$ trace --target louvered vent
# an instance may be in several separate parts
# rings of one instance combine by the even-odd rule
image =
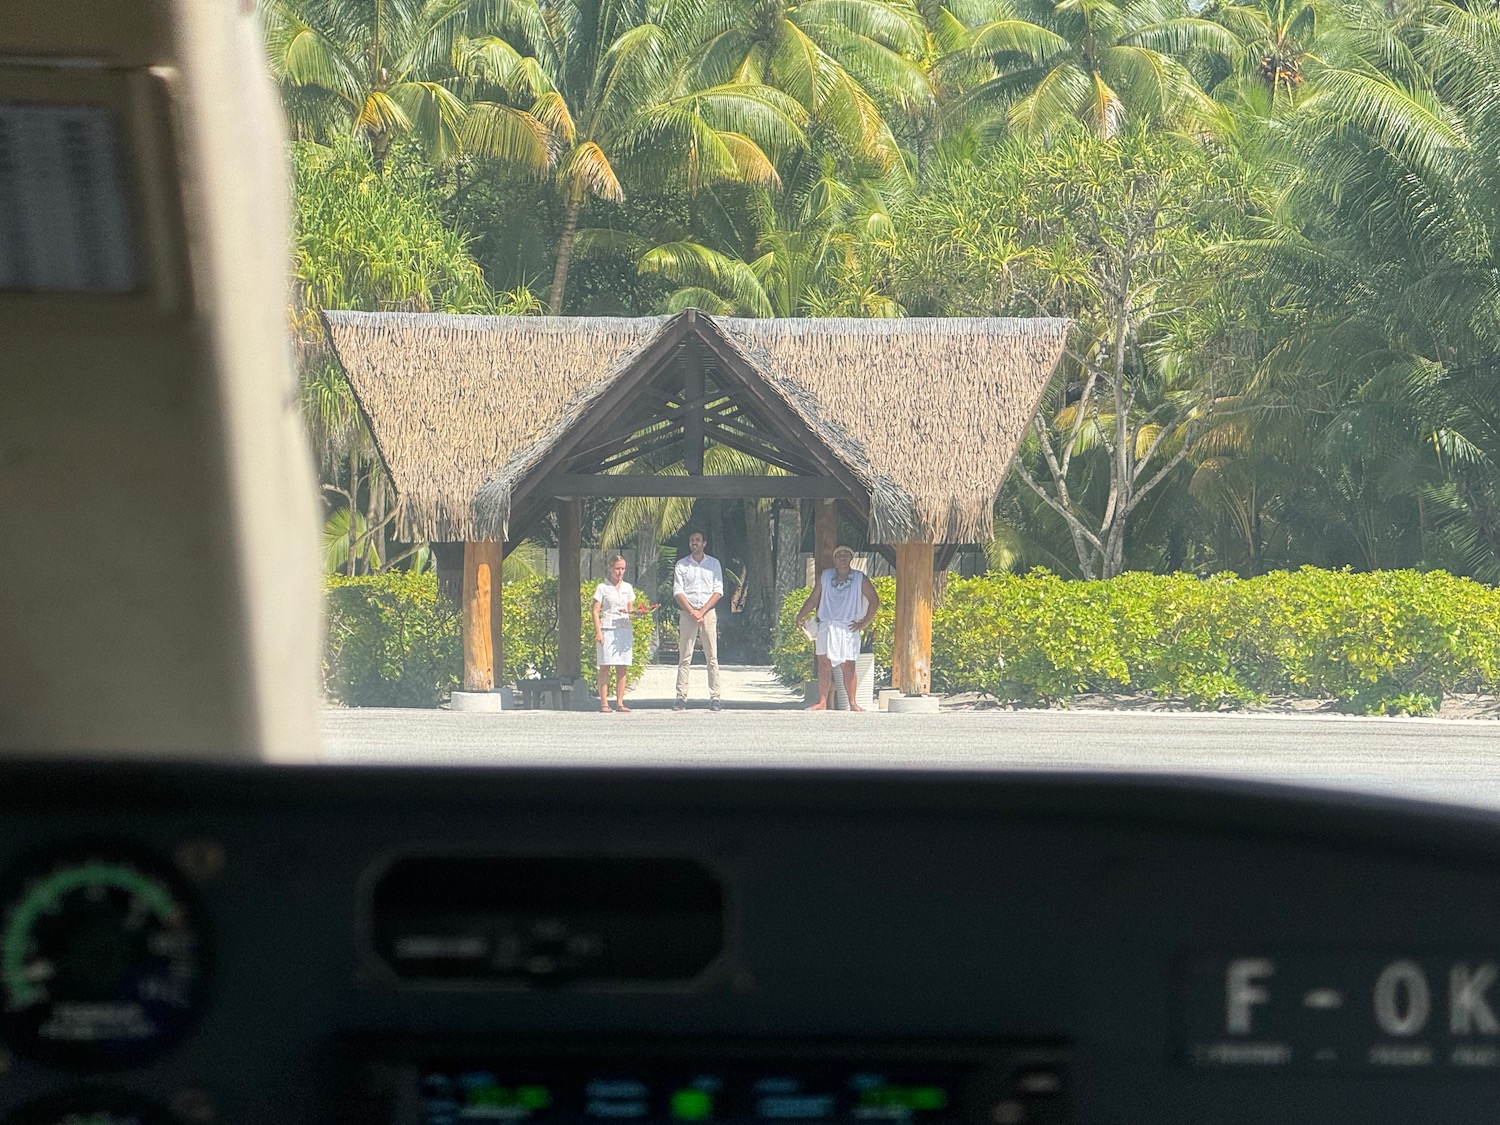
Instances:
[[[126,194],[115,123],[109,111],[100,107],[0,103],[0,290],[49,292],[126,293],[139,286],[131,238],[131,213]]]

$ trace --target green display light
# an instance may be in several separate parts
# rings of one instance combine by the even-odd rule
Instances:
[[[466,1104],[473,1108],[508,1108],[517,1107],[530,1110],[546,1109],[552,1102],[549,1088],[538,1085],[526,1085],[513,1088],[494,1085],[472,1087],[467,1093]]]
[[[544,1086],[530,1085],[518,1087],[516,1092],[518,1104],[528,1109],[542,1109],[550,1106],[552,1101],[549,1089]]]
[[[676,1120],[699,1121],[711,1119],[713,1111],[713,1100],[711,1095],[705,1091],[694,1089],[682,1089],[672,1093],[670,1114]]]
[[[861,1104],[867,1107],[899,1108],[911,1111],[927,1111],[945,1109],[949,1103],[946,1089],[940,1086],[901,1086],[891,1085],[862,1090],[860,1098]]]

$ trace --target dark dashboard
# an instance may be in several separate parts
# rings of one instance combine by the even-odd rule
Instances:
[[[0,1122],[87,1125],[179,1123],[744,1122],[1060,1125],[1064,1123],[1463,1123],[1500,1119],[1500,823],[1488,813],[1239,783],[1110,776],[890,772],[433,769],[14,762],[0,766]]]

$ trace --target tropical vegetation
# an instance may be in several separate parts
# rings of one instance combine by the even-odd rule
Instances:
[[[349,706],[434,707],[460,684],[463,666],[460,612],[452,600],[442,597],[433,571],[393,570],[358,577],[330,576],[325,585],[328,633],[323,662],[324,691],[331,700]],[[507,582],[502,630],[505,665],[500,679],[506,683],[555,676],[557,652],[557,580],[530,576]],[[650,616],[635,619],[631,683],[640,677],[653,646]],[[582,652],[593,652],[592,624],[585,601],[583,615]],[[596,686],[597,670],[585,654],[583,673],[591,688]]]
[[[1306,568],[1242,579],[1227,571],[1203,580],[1188,574],[1153,575],[1139,571],[1100,581],[1067,581],[1047,571],[951,579],[933,618],[933,678],[937,690],[986,695],[1001,703],[1034,706],[1068,702],[1081,692],[1128,693],[1200,710],[1256,705],[1274,696],[1333,701],[1341,710],[1371,714],[1425,714],[1435,709],[1447,693],[1495,692],[1500,685],[1500,589],[1440,572],[1392,571],[1357,573]],[[811,667],[811,644],[791,623],[807,592],[805,588],[787,597],[773,655],[775,669],[785,683],[801,683]],[[877,666],[890,655],[890,622],[877,619],[874,633]]]
[[[389,484],[315,324],[318,309],[334,307],[639,315],[693,307],[742,316],[1065,315],[1077,326],[1000,500],[987,564],[999,572],[1045,567],[1064,578],[1114,579],[1131,571],[1260,574],[1303,567],[1422,570],[1500,581],[1500,8],[1491,0],[337,0],[262,0],[271,69],[284,94],[297,172],[297,290],[291,314],[302,342],[302,393],[327,486],[329,567],[351,575],[427,564],[421,545],[393,541]],[[589,515],[588,542],[630,542],[646,554],[694,520],[716,521],[748,546],[766,526],[763,511],[704,503],[600,507]],[[776,609],[763,588],[754,592],[768,629]]]

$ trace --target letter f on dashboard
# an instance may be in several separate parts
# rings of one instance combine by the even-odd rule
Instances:
[[[1252,1029],[1252,1011],[1254,1006],[1269,1002],[1269,993],[1260,983],[1274,975],[1275,966],[1270,960],[1262,958],[1241,958],[1230,962],[1226,971],[1226,1030],[1229,1034],[1248,1035]]]

